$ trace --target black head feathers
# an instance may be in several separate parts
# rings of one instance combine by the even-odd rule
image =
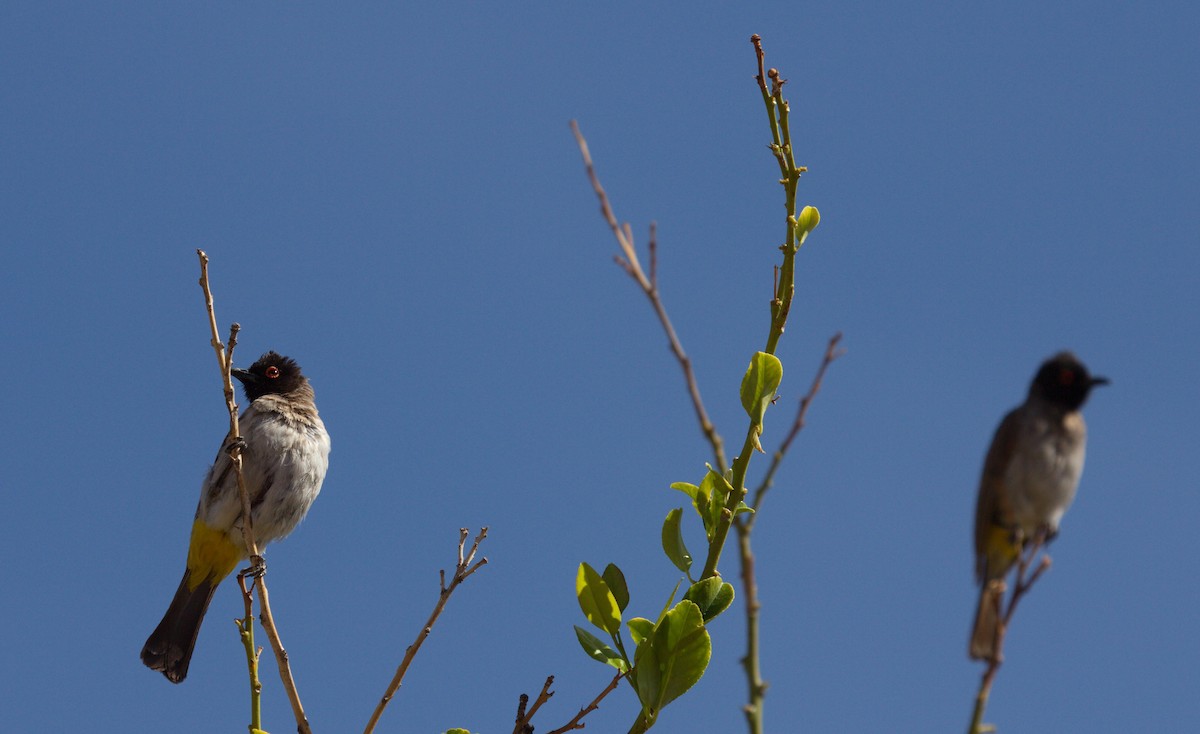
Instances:
[[[1085,402],[1091,389],[1098,385],[1108,384],[1108,378],[1092,376],[1084,365],[1070,352],[1064,351],[1055,355],[1042,364],[1032,383],[1030,390],[1031,395],[1036,395],[1055,405],[1070,411],[1078,410]]]
[[[247,400],[251,402],[265,395],[289,393],[305,384],[306,380],[295,360],[269,350],[247,369],[232,369],[232,375],[242,383]]]

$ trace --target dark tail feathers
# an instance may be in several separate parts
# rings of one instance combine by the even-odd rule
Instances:
[[[193,589],[189,588],[190,571],[186,571],[167,611],[162,620],[146,642],[141,652],[141,660],[148,667],[162,672],[167,679],[174,683],[180,683],[186,678],[190,661],[201,624],[216,589],[217,582],[207,579],[201,582]]]

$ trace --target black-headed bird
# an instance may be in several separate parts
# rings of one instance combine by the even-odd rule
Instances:
[[[1040,536],[1045,542],[1057,535],[1060,521],[1074,498],[1085,460],[1086,426],[1080,410],[1093,387],[1109,383],[1105,377],[1094,377],[1072,353],[1063,351],[1044,362],[1034,377],[1026,401],[1006,415],[999,425],[986,456],[977,501],[974,539],[977,580],[982,587],[968,654],[973,659],[991,660],[996,657],[998,590],[992,581],[1004,578],[1028,543]]]
[[[327,469],[331,442],[315,406],[313,389],[294,360],[269,351],[246,370],[234,369],[231,374],[241,382],[249,406],[240,416],[239,427],[244,443],[242,451],[243,474],[250,499],[254,540],[259,548],[290,533],[302,520],[320,491]],[[230,458],[223,446],[204,480],[192,529],[185,572],[167,612],[144,646],[140,656],[145,665],[164,674],[172,683],[180,683],[186,676],[199,629],[218,584],[249,556],[242,534],[243,508]]]

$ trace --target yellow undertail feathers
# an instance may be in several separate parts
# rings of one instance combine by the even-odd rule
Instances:
[[[210,527],[200,520],[196,520],[193,525],[187,559],[187,569],[189,573],[188,586],[193,592],[203,581],[211,581],[214,585],[229,575],[245,555],[241,546],[233,542],[225,531]]]

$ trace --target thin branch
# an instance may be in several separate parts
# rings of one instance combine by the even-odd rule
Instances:
[[[765,493],[771,487],[774,475],[793,441],[805,425],[806,414],[821,386],[826,372],[831,363],[844,354],[839,345],[842,336],[840,332],[830,338],[821,363],[805,396],[801,399],[797,414],[790,430],[773,455],[772,462],[764,478],[755,492],[752,506],[755,511],[735,518],[734,524],[737,534],[746,623],[746,653],[740,661],[748,679],[748,702],[743,709],[751,732],[762,732],[762,707],[768,685],[762,678],[760,659],[760,604],[755,571],[755,557],[752,550],[751,533]]]
[[[624,255],[625,260],[629,263],[633,276],[647,293],[652,290],[651,284],[643,275],[632,240],[627,231],[621,227],[611,207],[607,196],[595,172],[586,141],[582,134],[576,121],[572,120],[570,124],[583,158],[588,177],[600,201],[602,215],[612,230]]]
[[[527,712],[526,707],[529,699],[528,695],[523,693],[520,695],[518,709],[513,734],[532,734],[533,728],[530,722],[542,705],[548,701],[555,694],[550,689],[554,681],[554,676],[548,676],[532,707]]]
[[[275,623],[269,601],[269,596],[264,576],[259,576],[256,581],[261,608],[260,620],[275,655],[283,687],[287,693],[300,734],[311,734],[311,729],[298,694],[298,689],[290,665],[290,658],[283,644]]]
[[[649,300],[667,336],[671,350],[682,369],[689,394],[701,429],[712,448],[716,467],[723,474],[728,466],[724,452],[723,441],[709,418],[704,406],[690,359],[686,354],[669,318],[657,288],[657,231],[652,225],[651,236],[651,276],[647,276],[639,263],[628,224],[621,226],[616,218],[606,193],[597,176],[586,141],[582,134],[576,121],[572,120],[570,124],[583,158],[587,175],[600,202],[601,212],[617,240],[623,255],[616,255],[616,261],[639,285]]]
[[[770,147],[778,162],[781,177],[787,178],[787,169],[785,160],[781,154],[782,142],[775,107],[775,101],[771,91],[767,87],[764,66],[765,53],[762,47],[761,38],[758,34],[752,34],[751,40],[756,52],[758,73],[755,78],[761,93],[768,116],[773,141]]]
[[[1052,563],[1050,556],[1042,555],[1036,568],[1031,575],[1027,575],[1034,559],[1045,546],[1045,539],[1044,534],[1040,533],[1036,536],[1028,552],[1023,554],[1018,563],[1018,571],[1012,597],[1007,610],[1003,618],[1002,630],[1006,632],[1009,624],[1015,612],[1018,603],[1030,590],[1043,573],[1048,570]]]
[[[785,81],[776,69],[766,70],[760,36],[750,37],[756,52],[758,74],[756,78],[770,122],[772,142],[768,145],[780,168],[780,182],[785,189],[787,219],[784,242],[780,247],[784,262],[774,268],[769,332],[763,352],[774,354],[787,322],[795,292],[795,255],[820,218],[815,209],[808,208],[797,218],[796,195],[799,178],[806,168],[796,165],[789,127],[790,106],[781,94]],[[758,615],[759,611],[754,558],[750,543],[754,513],[735,521],[737,507],[747,496],[745,478],[753,451],[759,448],[760,425],[750,425],[741,452],[733,459],[731,478],[733,488],[711,538],[701,578],[718,575],[717,567],[730,527],[737,528],[748,622],[748,652],[743,661],[751,687],[750,702],[745,708],[751,732],[759,733],[763,731],[761,705],[766,686],[759,670]],[[717,470],[724,475],[729,469],[721,442],[706,416],[690,364],[677,339],[659,297],[657,278],[657,234],[653,223],[650,230],[650,277],[646,276],[635,256],[629,225],[620,226],[595,172],[589,151],[576,122],[570,123],[582,153],[587,173],[600,202],[602,213],[613,232],[624,255],[616,255],[616,261],[642,288],[657,313],[683,371],[703,431],[713,446]],[[832,337],[812,386],[800,404],[795,422],[776,453],[764,480],[755,493],[753,508],[758,509],[779,465],[796,436],[804,426],[807,411],[818,391],[829,364],[843,354],[837,347],[842,335]]]
[[[734,524],[737,534],[747,633],[747,651],[741,661],[748,680],[748,702],[744,709],[751,731],[761,731],[761,712],[767,684],[762,678],[760,662],[760,631],[759,624],[761,605],[759,600],[755,569],[755,557],[752,550],[751,533],[763,496],[772,483],[773,477],[792,442],[804,426],[807,411],[820,388],[826,371],[831,363],[845,352],[837,347],[842,336],[839,332],[830,339],[821,364],[807,394],[801,400],[797,415],[787,435],[775,453],[766,475],[754,495],[753,507],[755,512],[736,518]]]
[[[564,734],[567,732],[585,728],[585,724],[581,721],[589,714],[598,709],[601,701],[610,693],[617,688],[620,680],[628,673],[618,672],[610,682],[587,706],[582,709],[569,721],[564,726],[547,733],[550,734]]]
[[[650,259],[650,275],[649,280],[656,293],[658,288],[657,277],[657,227],[656,222],[652,221],[649,226],[648,248]]]
[[[1050,567],[1052,562],[1049,556],[1043,554],[1038,558],[1046,544],[1046,534],[1040,530],[1029,545],[1023,549],[1019,557],[1014,585],[1007,607],[1001,614],[1005,589],[1004,581],[1000,578],[989,583],[997,584],[997,592],[992,597],[996,606],[997,620],[992,657],[986,660],[987,666],[982,676],[967,734],[984,734],[996,730],[993,725],[984,724],[982,720],[993,682],[1003,661],[1003,646],[1007,631],[1019,602]],[[1039,561],[1033,572],[1029,573],[1035,559]]]
[[[740,661],[746,673],[748,688],[748,702],[743,708],[750,732],[762,732],[762,714],[763,702],[768,685],[762,677],[760,661],[760,604],[756,579],[756,563],[751,544],[751,525],[736,523],[746,623],[746,653]]]
[[[235,323],[231,325],[228,352],[220,340],[208,274],[208,257],[202,250],[197,249],[201,272],[199,283],[204,294],[211,333],[211,344],[215,351],[221,375],[226,406],[229,415],[230,427],[225,446],[237,478],[243,513],[242,533],[244,544],[251,559],[259,558],[260,554],[253,535],[251,506],[242,469],[239,417],[231,375],[233,351],[241,325]]]
[[[820,365],[806,394],[801,398],[796,416],[788,432],[773,455],[772,460],[759,486],[755,490],[751,506],[756,512],[739,516],[738,521],[752,527],[765,495],[772,486],[775,475],[793,441],[806,425],[806,416],[809,408],[820,389],[829,366],[837,359],[844,355],[846,350],[839,346],[843,335],[839,332],[830,338]]]
[[[748,700],[743,709],[750,734],[761,734],[764,730],[763,704],[767,687],[761,673],[760,626],[761,607],[756,578],[756,560],[752,549],[751,534],[765,495],[773,483],[775,474],[793,441],[805,425],[807,411],[819,390],[829,365],[843,353],[838,346],[842,337],[839,332],[831,338],[808,393],[802,398],[792,425],[782,441],[754,495],[751,506],[754,511],[743,516],[734,515],[736,504],[746,497],[745,468],[749,458],[749,446],[735,461],[732,479],[735,492],[731,493],[724,513],[716,529],[705,564],[704,576],[714,575],[729,524],[736,530],[746,619],[746,652],[741,661],[747,678]],[[780,183],[784,186],[787,221],[784,243],[781,247],[784,262],[773,269],[773,298],[771,302],[771,324],[764,352],[773,354],[784,331],[795,292],[795,256],[814,224],[803,226],[797,217],[796,195],[800,176],[807,169],[796,165],[790,134],[789,103],[782,96],[783,80],[776,69],[765,70],[765,54],[760,37],[756,33],[750,39],[755,51],[757,71],[756,79],[768,117],[772,140],[769,147],[779,167]]]
[[[817,220],[806,227],[801,227],[796,211],[796,194],[801,173],[806,169],[795,165],[790,143],[788,103],[782,96],[782,87],[777,70],[771,69],[767,74],[773,81],[771,94],[763,97],[773,121],[772,128],[773,141],[771,149],[780,163],[785,196],[786,225],[784,242],[780,249],[784,258],[777,272],[777,284],[773,299],[770,304],[771,322],[763,352],[773,355],[784,332],[795,293],[795,256]],[[738,506],[748,493],[745,483],[746,474],[753,451],[759,447],[760,425],[752,423],[748,428],[743,448],[733,461],[730,482],[735,490],[729,493],[724,510],[713,530],[701,578],[717,576],[720,557]],[[760,36],[751,36],[761,70],[763,55]]]
[[[522,693],[519,697],[514,734],[532,734],[532,727],[524,722],[527,720],[526,708],[529,700],[528,694]]]
[[[487,557],[481,558],[478,562],[474,560],[480,544],[487,537],[488,527],[483,527],[475,538],[469,550],[463,551],[470,532],[465,528],[461,528],[458,546],[458,560],[449,585],[445,583],[445,571],[440,572],[440,592],[433,610],[412,644],[406,649],[405,654],[386,690],[372,714],[364,730],[364,734],[373,732],[383,712],[401,686],[403,680],[417,653],[430,634],[454,590],[464,581],[487,563]]]
[[[524,708],[528,702],[528,694],[521,694],[513,734],[532,734],[533,730],[531,723],[533,717],[543,704],[547,702],[555,693],[549,689],[554,681],[554,676],[549,676],[544,683],[542,689],[534,703],[527,713]],[[627,673],[618,672],[610,682],[588,705],[583,708],[569,721],[563,726],[547,734],[563,734],[570,731],[582,729],[586,727],[582,720],[592,712],[598,709],[601,701],[617,687],[620,681]]]
[[[208,273],[209,259],[204,251],[197,249],[201,272],[199,283],[203,291],[210,325],[211,341],[221,370],[225,400],[230,419],[230,430],[225,445],[236,477],[242,508],[242,536],[252,566],[247,571],[255,577],[262,609],[261,622],[270,642],[276,658],[283,686],[288,696],[300,734],[311,734],[311,729],[302,705],[290,667],[289,660],[274,622],[265,581],[265,565],[253,535],[251,506],[242,468],[242,442],[238,422],[238,407],[235,401],[231,374],[233,353],[240,327],[236,322],[231,326],[228,351],[220,341]]]
[[[259,664],[262,648],[255,648],[254,641],[254,620],[252,607],[253,603],[251,590],[246,587],[245,574],[237,574],[237,581],[243,600],[245,613],[243,618],[234,620],[237,627],[246,652],[251,697],[251,720],[250,731],[262,730],[261,709],[261,693],[262,687],[259,675]]]

